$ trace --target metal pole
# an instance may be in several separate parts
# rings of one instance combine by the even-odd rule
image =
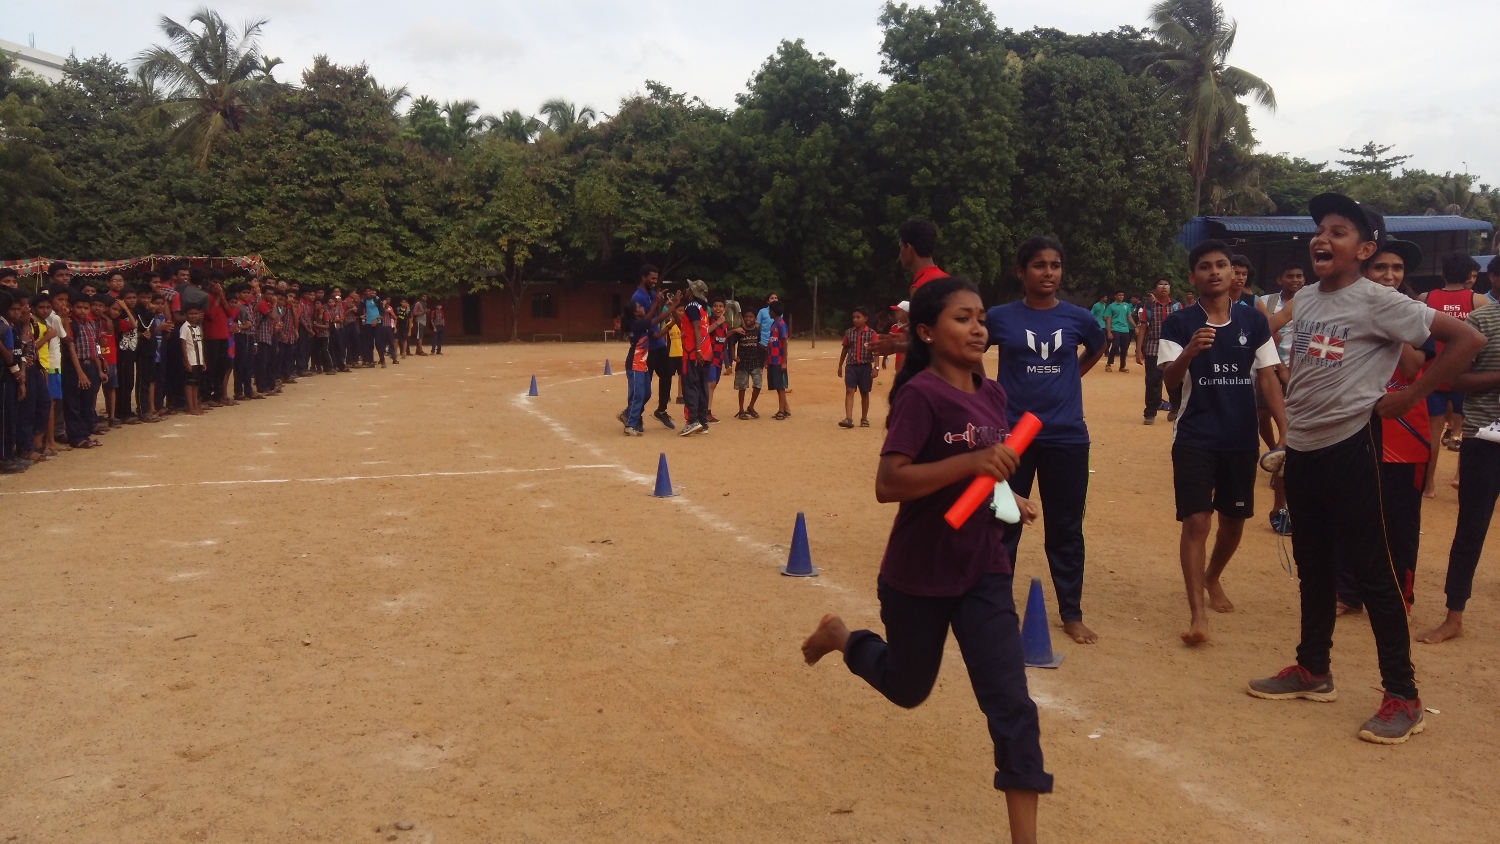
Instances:
[[[812,348],[816,349],[816,342],[819,324],[818,313],[818,278],[814,276],[813,283],[813,304],[812,323],[813,327],[812,340]]]

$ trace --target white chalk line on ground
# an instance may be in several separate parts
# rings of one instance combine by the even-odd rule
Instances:
[[[513,398],[512,403],[545,424],[558,438],[584,449],[597,459],[611,461],[618,474],[625,480],[648,489],[654,488],[655,476],[633,471],[617,461],[603,449],[593,443],[577,437],[566,427],[535,406],[524,391]],[[739,541],[765,556],[769,562],[785,563],[786,547],[762,542],[754,538],[733,523],[679,494],[667,500],[714,530],[732,535]],[[829,589],[855,599],[859,594],[822,574],[816,578],[803,579],[808,585]],[[560,382],[547,386],[555,386],[613,376],[597,375]]]
[[[0,492],[0,496],[40,495],[87,492],[105,492],[204,486],[258,485],[300,483],[339,483],[370,480],[438,478],[540,473],[573,470],[617,469],[621,467],[614,464],[573,464],[557,467],[517,468],[503,468],[479,470],[406,473],[298,478],[210,480],[192,482],[144,484],[62,488]]]
[[[1177,780],[1178,787],[1193,802],[1265,835],[1292,833],[1288,827],[1200,781]],[[1160,743],[1131,737],[1110,724],[1108,735],[1118,740],[1122,746],[1119,751],[1150,762],[1169,778],[1176,780],[1184,771],[1209,767],[1200,760],[1192,760]],[[740,541],[757,549],[772,561],[781,562],[786,547],[759,542],[731,523],[680,494],[668,500],[716,530],[734,535]],[[599,460],[613,460],[611,456],[601,448],[576,436],[566,427],[536,407],[524,391],[513,398],[512,403],[545,424],[558,438],[584,449]],[[1089,712],[1073,702],[1037,688],[1035,682],[1029,683],[1031,696],[1038,705],[1079,722],[1098,722]],[[650,489],[654,487],[655,477],[633,471],[620,462],[609,464],[624,479]],[[861,601],[861,594],[821,576],[805,580],[810,584],[831,589],[854,601]],[[567,380],[543,386],[558,386],[606,377],[599,375]],[[867,612],[875,612],[879,607],[865,599]]]

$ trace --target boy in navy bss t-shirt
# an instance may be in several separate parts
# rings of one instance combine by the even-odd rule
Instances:
[[[1219,613],[1233,610],[1219,580],[1240,541],[1245,520],[1253,515],[1258,446],[1258,422],[1255,387],[1257,378],[1282,442],[1285,437],[1286,424],[1276,367],[1281,363],[1266,317],[1256,309],[1237,307],[1230,297],[1233,273],[1228,246],[1212,239],[1196,246],[1190,257],[1191,280],[1200,295],[1197,305],[1171,314],[1162,322],[1157,358],[1167,386],[1182,385],[1181,407],[1174,429],[1172,456],[1177,518],[1182,524],[1181,561],[1191,617],[1189,630],[1181,635],[1185,644],[1196,645],[1209,641],[1203,593],[1208,592],[1210,606]],[[1219,512],[1219,525],[1212,557],[1205,559],[1212,512]]]

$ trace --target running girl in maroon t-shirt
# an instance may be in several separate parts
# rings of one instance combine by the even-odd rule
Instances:
[[[972,283],[948,277],[926,283],[910,303],[911,345],[891,392],[891,408],[876,481],[877,500],[900,503],[880,570],[878,593],[888,642],[870,630],[849,631],[838,615],[826,615],[801,647],[808,665],[835,650],[843,652],[847,667],[899,706],[911,709],[926,700],[936,679],[949,627],[954,631],[995,747],[995,787],[1005,792],[1013,842],[1036,841],[1037,794],[1051,792],[1054,778],[1044,770],[1036,708],[1027,691],[1018,619],[1012,596],[1012,567],[1005,550],[1003,525],[989,508],[981,508],[955,531],[942,518],[976,474],[1006,479],[1015,471],[1019,457],[1003,443],[1007,431],[1004,388],[974,372],[987,344],[984,307]],[[1038,515],[1034,504],[1016,497],[1025,523]]]

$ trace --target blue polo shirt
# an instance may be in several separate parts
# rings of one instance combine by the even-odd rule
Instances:
[[[1000,357],[997,378],[1008,397],[1006,408],[1007,422],[1013,426],[1026,411],[1037,415],[1044,424],[1035,441],[1059,445],[1087,445],[1090,441],[1083,413],[1081,381],[1077,350],[1081,346],[1089,356],[1104,347],[1105,333],[1088,310],[1060,300],[1052,309],[1038,310],[1018,301],[990,308],[986,316],[990,346],[1000,347]]]
[[[769,347],[771,333],[773,320],[770,314],[769,306],[762,308],[757,315],[757,319],[760,329],[760,342],[762,346]]]

